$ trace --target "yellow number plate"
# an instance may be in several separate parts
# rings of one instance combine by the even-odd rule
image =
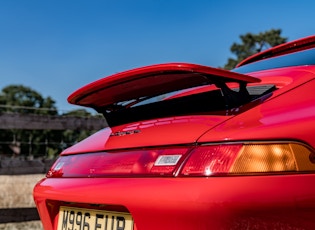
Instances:
[[[87,209],[61,206],[59,211],[58,230],[66,230],[70,229],[77,230],[133,230],[133,219],[129,213],[116,212],[100,210]]]

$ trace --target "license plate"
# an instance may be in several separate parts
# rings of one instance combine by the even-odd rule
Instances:
[[[99,210],[79,208],[61,206],[59,212],[58,226],[57,230],[66,230],[70,229],[75,230],[133,230],[133,220],[130,214],[128,213]]]

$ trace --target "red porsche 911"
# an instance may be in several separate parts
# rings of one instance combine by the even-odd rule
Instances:
[[[181,63],[171,63],[148,66],[115,74],[86,85],[69,96],[68,101],[73,104],[93,108],[104,115],[108,126],[75,145],[63,151],[46,176],[34,187],[34,198],[45,230],[97,230],[212,229],[315,229],[315,35],[277,46],[248,58],[231,71],[193,64]]]

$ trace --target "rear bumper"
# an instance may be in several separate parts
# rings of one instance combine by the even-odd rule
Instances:
[[[74,205],[91,204],[101,204],[108,205],[113,209],[127,209],[131,214],[135,223],[135,229],[141,230],[168,229],[243,229],[247,228],[254,229],[315,229],[315,224],[313,220],[315,213],[315,175],[306,174],[302,175],[270,176],[226,177],[192,178],[72,178],[44,179],[37,184],[34,189],[34,197],[45,230],[55,229],[57,224],[60,201],[70,202]]]

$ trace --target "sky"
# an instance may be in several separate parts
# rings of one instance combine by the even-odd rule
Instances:
[[[104,77],[133,68],[154,64],[170,62],[187,62],[215,67],[224,66],[229,58],[234,57],[230,50],[231,45],[236,42],[240,43],[239,36],[248,33],[258,33],[267,31],[271,29],[282,29],[281,36],[285,37],[290,41],[307,36],[315,35],[315,1],[309,0],[266,0],[262,1],[244,0],[199,0],[96,0],[0,0],[0,90],[9,85],[23,85],[39,92],[44,98],[49,96],[56,101],[56,107],[61,111],[67,111],[82,108],[68,103],[67,98],[73,91],[89,83]]]

